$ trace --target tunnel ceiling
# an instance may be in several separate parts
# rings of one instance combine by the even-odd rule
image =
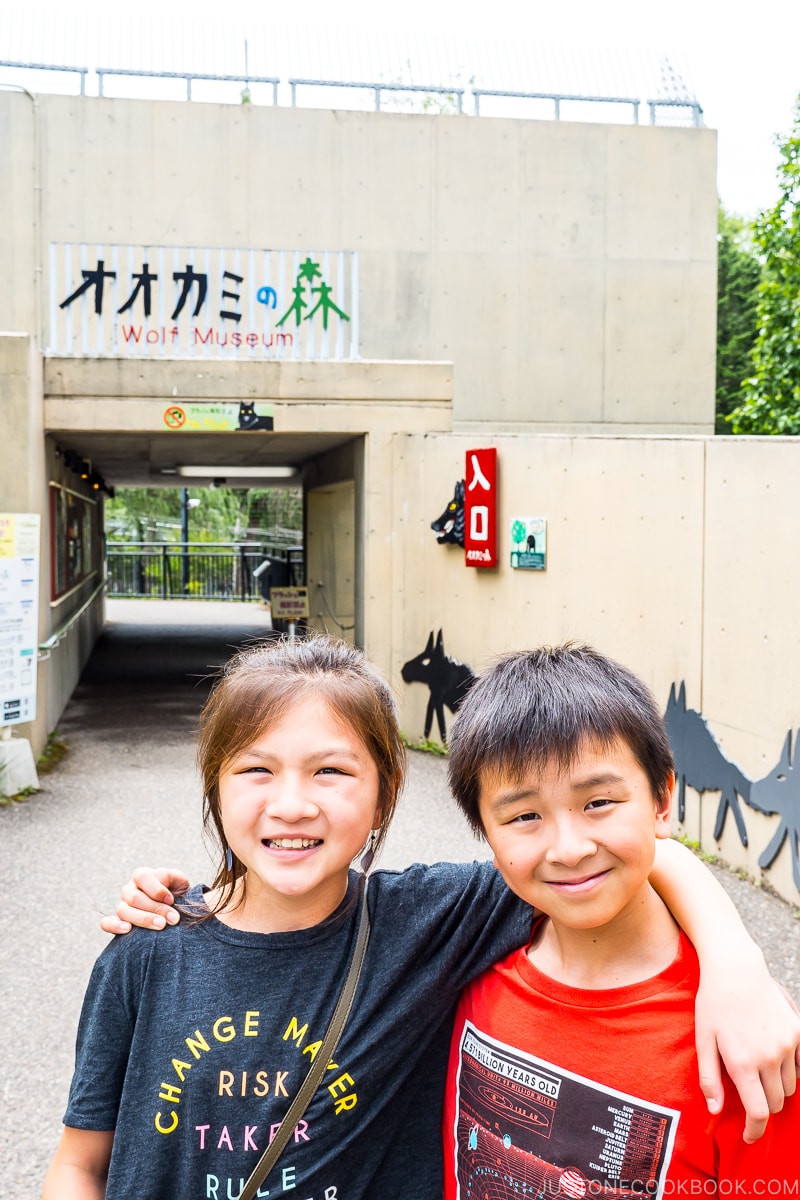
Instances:
[[[261,431],[227,431],[219,433],[192,432],[180,433],[99,433],[85,432],[60,435],[54,429],[51,433],[61,450],[71,450],[90,460],[94,469],[100,473],[108,485],[116,487],[199,486],[224,478],[223,466],[247,467],[288,466],[299,468],[311,460],[351,441],[354,435],[350,433],[276,433]],[[228,486],[257,487],[281,486],[286,480],[271,481],[257,476],[238,476],[227,480]],[[207,466],[216,468],[207,478],[189,478],[173,473],[178,466]]]

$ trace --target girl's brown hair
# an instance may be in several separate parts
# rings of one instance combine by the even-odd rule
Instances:
[[[221,671],[200,716],[198,764],[203,784],[203,823],[205,832],[222,851],[222,860],[212,887],[220,890],[216,911],[231,901],[238,880],[247,873],[241,863],[229,852],[220,815],[219,778],[228,763],[256,740],[259,734],[281,720],[296,703],[309,696],[322,697],[334,715],[357,734],[374,760],[379,777],[378,816],[380,823],[373,846],[375,852],[384,841],[404,779],[406,756],[399,729],[394,698],[385,681],[357,648],[333,638],[321,635],[298,641],[278,640],[251,644],[234,655]]]

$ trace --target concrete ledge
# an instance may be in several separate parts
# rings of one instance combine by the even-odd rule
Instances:
[[[408,432],[450,432],[451,405],[443,402],[416,398],[400,401],[393,400],[348,402],[326,400],[274,402],[275,434],[323,433],[337,431],[364,432],[379,430],[393,432],[401,425]],[[140,396],[118,399],[75,397],[45,399],[44,412],[45,429],[55,434],[71,432],[133,434],[229,438],[230,431],[213,433],[198,431],[187,434],[166,429],[163,413],[173,400],[167,398],[155,399]],[[196,398],[182,398],[183,403],[196,402]],[[271,403],[267,397],[259,403]]]
[[[606,438],[633,437],[645,439],[685,437],[714,437],[714,423],[685,424],[681,423],[660,425],[656,428],[651,423],[611,422],[555,422],[551,423],[534,421],[527,423],[495,421],[461,421],[454,424],[453,433],[490,436],[521,435],[536,437],[602,437]]]
[[[451,402],[453,397],[453,366],[446,362],[394,361],[236,361],[171,359],[152,360],[99,358],[88,359],[46,358],[44,365],[44,389],[46,397],[101,399],[116,397],[143,400],[155,397],[177,400],[233,400],[248,399],[271,400],[378,401]]]

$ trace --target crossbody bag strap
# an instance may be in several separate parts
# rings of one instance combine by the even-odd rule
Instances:
[[[367,903],[367,877],[364,878],[358,927],[354,947],[346,977],[322,1044],[316,1055],[309,1071],[283,1119],[273,1139],[259,1160],[237,1200],[254,1200],[259,1187],[277,1161],[318,1087],[338,1044],[350,1011],[361,971],[370,934],[370,924]]]

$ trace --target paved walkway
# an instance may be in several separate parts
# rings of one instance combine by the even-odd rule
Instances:
[[[265,634],[266,613],[259,605],[147,601],[110,601],[107,629],[58,728],[70,751],[55,772],[42,778],[42,793],[24,802],[0,809],[0,876],[4,898],[0,907],[0,1027],[4,1044],[0,1065],[0,1195],[5,1200],[35,1200],[58,1136],[70,1076],[78,1012],[91,965],[106,940],[97,925],[99,914],[113,907],[122,883],[135,865],[146,862],[179,864],[195,880],[208,877],[208,859],[200,834],[200,793],[194,769],[194,726],[212,673],[242,641]],[[411,862],[486,857],[485,847],[473,840],[447,794],[444,761],[428,755],[411,754],[409,783],[381,861],[383,866],[402,867]],[[720,871],[750,927],[758,933],[774,972],[800,996],[800,926],[788,905]]]

